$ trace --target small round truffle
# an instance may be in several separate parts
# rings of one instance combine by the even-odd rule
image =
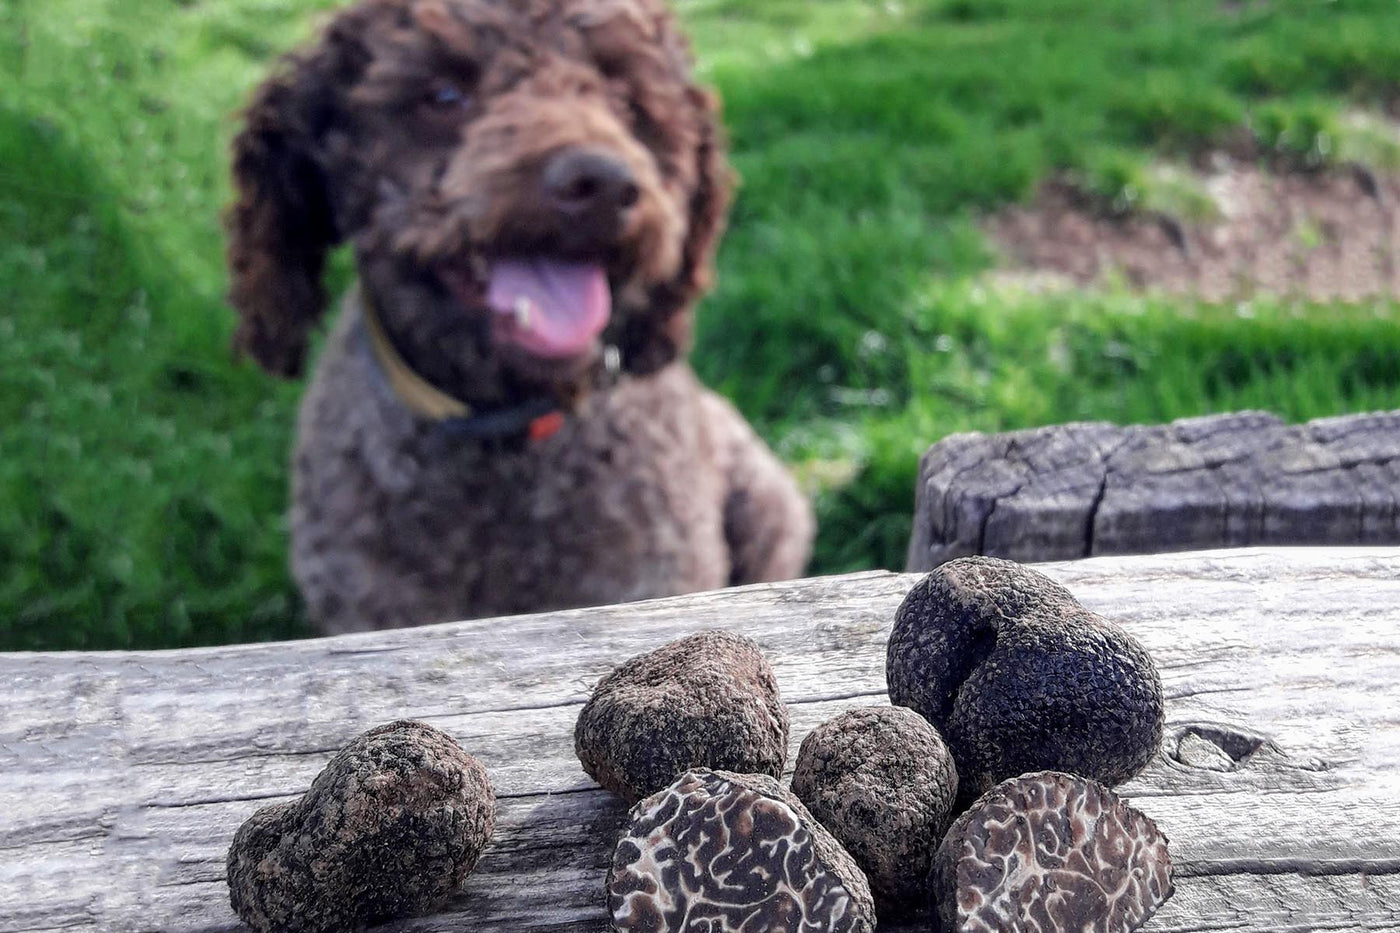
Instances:
[[[1127,632],[1081,606],[1067,590],[1044,575],[1008,561],[976,556],[952,561],[930,573],[912,589],[899,608],[886,652],[890,702],[917,710],[938,729],[954,754],[963,798],[968,801],[1003,779],[1038,770],[1059,770],[1087,776],[1113,787],[1139,772],[1159,748],[1163,726],[1162,683],[1147,651]]]
[[[1039,933],[1074,930],[1089,933],[1127,933],[1142,926],[1173,893],[1172,867],[1165,836],[1150,819],[1098,783],[1068,774],[1046,771],[1007,780],[982,797],[952,825],[937,852],[931,881],[937,926],[944,933],[996,933],[1010,929]]]
[[[679,773],[698,767],[781,776],[786,757],[789,719],[771,666],[752,640],[729,632],[706,631],[669,644],[653,652],[634,657],[602,679],[576,720],[575,749],[584,770],[602,786],[632,803],[671,784]]]
[[[446,734],[421,722],[399,721],[374,728],[355,739],[334,757],[298,801],[260,809],[239,828],[228,853],[227,868],[231,905],[241,919],[260,933],[313,933],[354,930],[381,921],[430,912],[458,889],[476,864],[493,830],[496,810],[493,790],[483,767]]]
[[[952,818],[958,780],[951,755],[937,731],[918,714],[903,707],[873,707],[851,710],[817,727],[801,744],[791,788],[819,821],[842,843],[868,877],[881,920],[905,918],[922,912],[927,907],[926,882],[934,853]]]
[[[711,933],[866,933],[875,929],[875,914],[868,883],[850,856],[791,793],[770,777],[699,769],[680,775],[672,785],[635,805],[616,848],[607,884],[608,906],[614,929],[620,933],[685,933],[701,929]]]

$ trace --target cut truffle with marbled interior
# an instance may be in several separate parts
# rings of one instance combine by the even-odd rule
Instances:
[[[632,803],[671,784],[678,774],[695,767],[781,776],[787,754],[788,718],[771,666],[752,639],[724,631],[707,631],[673,642],[653,652],[634,657],[602,679],[580,713],[575,728],[575,751],[586,772],[604,787]]]
[[[1065,588],[1042,574],[1009,561],[976,556],[947,562],[915,585],[899,608],[887,648],[887,679],[891,703],[915,709],[938,729],[956,758],[962,800],[971,800],[1001,780],[1037,770],[1059,770],[1090,777],[1113,787],[1139,772],[1159,748],[1164,723],[1161,681],[1147,650],[1123,629],[1081,606]]]
[[[818,726],[804,740],[797,757],[791,788],[814,815],[840,841],[868,877],[881,919],[904,918],[921,912],[927,907],[926,885],[934,854],[952,818],[958,780],[952,756],[936,730],[914,711],[900,707],[866,707],[848,711]]]
[[[484,768],[444,733],[421,722],[399,721],[368,730],[337,754],[299,800],[258,810],[238,831],[228,852],[227,871],[231,903],[241,920],[262,933],[325,933],[354,930],[377,922],[431,912],[455,892],[476,864],[493,831],[496,810],[493,790]]]
[[[683,774],[668,787],[635,805],[616,848],[608,881],[608,907],[615,930],[625,933],[867,933],[875,929],[875,912],[867,881],[850,856],[795,797],[770,777],[698,769]]]
[[[1095,781],[1057,772],[1039,772],[1002,782],[955,821],[938,850],[931,879],[938,927],[944,933],[1001,933],[1010,929],[1026,933],[1126,933],[1140,928],[1173,893],[1172,867],[1166,839],[1152,820]]]

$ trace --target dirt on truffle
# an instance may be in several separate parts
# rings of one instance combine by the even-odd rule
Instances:
[[[671,784],[678,774],[695,767],[780,776],[786,760],[789,723],[772,667],[752,640],[726,631],[707,631],[670,643],[655,651],[632,658],[601,680],[580,714],[575,727],[575,751],[585,771],[601,785],[632,803]]]
[[[608,906],[614,929],[623,933],[685,933],[700,929],[715,933],[873,933],[876,916],[867,880],[850,856],[795,795],[768,776],[697,769],[679,776],[672,785],[636,804],[616,847],[607,886]]]
[[[1117,211],[1063,179],[1044,184],[1032,204],[1007,207],[986,219],[985,228],[1005,256],[1010,269],[1043,277],[1047,274],[1084,287],[1117,275],[1133,288],[1196,296],[1212,301],[1244,300],[1259,294],[1353,301],[1379,297],[1400,297],[1400,177],[1351,166],[1311,171],[1271,171],[1252,161],[1217,153],[1194,176],[1219,211],[1215,218],[1197,220],[1153,211]]]
[[[953,757],[936,730],[915,711],[900,707],[868,707],[851,710],[818,726],[802,742],[792,780],[793,791],[854,858],[869,879],[881,921],[904,919],[922,914],[927,908],[926,883],[935,851],[952,818],[958,783]]]
[[[944,933],[999,933],[1012,929],[1026,933],[1060,933],[1071,930],[1087,933],[1128,933],[1141,927],[1173,893],[1172,868],[1167,839],[1152,820],[1097,783],[1059,772],[1038,772],[1009,780],[994,788],[954,822],[937,853],[931,879],[936,907],[935,930]]]
[[[385,920],[430,912],[455,893],[476,864],[494,829],[495,797],[485,769],[444,733],[421,722],[399,721],[368,730],[337,754],[298,801],[259,809],[238,831],[228,853],[227,866],[231,905],[242,920],[260,933],[342,933]]]

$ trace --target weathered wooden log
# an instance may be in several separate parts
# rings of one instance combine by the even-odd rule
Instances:
[[[235,829],[259,807],[299,795],[340,746],[368,727],[399,718],[422,719],[450,733],[487,767],[501,801],[496,835],[476,871],[443,913],[393,926],[398,931],[605,931],[604,875],[625,805],[593,785],[574,758],[571,727],[596,678],[627,657],[703,628],[722,627],[753,636],[773,662],[792,720],[792,750],[817,723],[853,706],[885,703],[884,652],[895,609],[916,576],[866,574],[762,586],[633,605],[281,644],[158,652],[0,655],[0,931],[230,931],[242,929],[229,907],[223,860]],[[1167,832],[1178,871],[1177,890],[1148,931],[1400,930],[1400,549],[1259,550],[1094,559],[1044,567],[1088,607],[1120,622],[1146,645],[1161,670],[1167,696],[1167,735],[1161,755],[1120,791]]]
[[[921,460],[907,570],[925,571],[955,557],[981,554],[1023,561],[1063,560],[1089,556],[1264,545],[1351,545],[1400,543],[1400,415],[1400,411],[1321,419],[1288,426],[1270,413],[1250,412],[1181,420],[1162,425],[1120,427],[1100,422],[1075,423],[992,435],[976,433],[952,435],[932,445]]]

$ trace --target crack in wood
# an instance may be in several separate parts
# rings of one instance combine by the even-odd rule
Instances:
[[[1240,858],[1181,861],[1175,862],[1175,872],[1178,878],[1236,875],[1296,875],[1312,877],[1349,876],[1384,876],[1400,874],[1400,858],[1360,859],[1309,859],[1296,858]]]
[[[170,759],[166,758],[142,758],[133,763],[133,767],[154,769],[217,764],[229,764],[244,761],[272,760],[285,758],[331,756],[340,750],[343,744],[321,745],[300,749],[231,751],[227,756]],[[402,717],[431,723],[454,719],[464,719],[521,712],[543,712],[582,707],[587,699],[572,700],[503,710],[498,709],[447,711],[440,710],[429,713],[411,712]],[[879,702],[887,702],[887,691],[877,690],[811,695],[785,700],[790,709],[867,698]]]
[[[1164,691],[1164,698],[1171,700],[1178,700],[1201,696],[1223,694],[1240,693],[1247,692],[1252,688],[1243,686],[1237,687],[1221,687],[1201,686],[1199,687],[1189,687],[1174,691]]]

